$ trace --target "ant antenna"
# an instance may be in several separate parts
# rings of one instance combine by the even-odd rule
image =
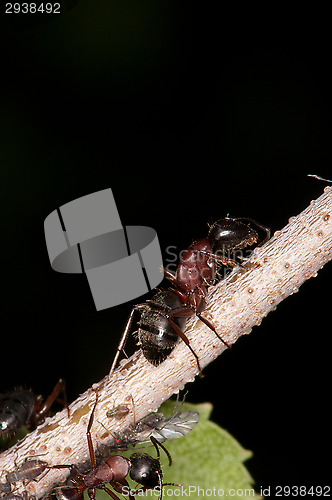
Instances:
[[[158,446],[164,451],[167,457],[169,462],[169,466],[173,465],[172,464],[172,459],[170,454],[164,445],[155,438],[152,436],[150,436],[150,439],[155,448],[157,452],[157,457],[159,461],[160,459],[160,454]]]

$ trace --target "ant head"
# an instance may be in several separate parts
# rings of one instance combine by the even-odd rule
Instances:
[[[240,249],[258,242],[258,235],[256,231],[250,227],[251,226],[235,218],[226,217],[219,220],[212,225],[209,231],[209,237],[212,242],[212,247],[214,252]]]
[[[159,460],[155,459],[149,455],[145,453],[135,453],[130,456],[130,460],[132,464],[132,467],[130,471],[130,477],[136,482],[148,488],[153,488],[157,486],[161,486],[162,480],[162,473]]]

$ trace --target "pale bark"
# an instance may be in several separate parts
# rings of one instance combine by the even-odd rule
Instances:
[[[231,345],[241,336],[250,333],[252,327],[261,323],[262,319],[284,299],[297,291],[306,280],[317,275],[318,270],[332,258],[332,189],[328,186],[321,197],[314,201],[299,215],[290,219],[288,225],[276,233],[264,246],[256,248],[244,269],[237,268],[228,277],[210,290],[207,299],[208,305],[204,314],[215,326],[220,335]],[[87,423],[95,400],[95,390],[98,389],[99,397],[92,433],[94,443],[111,444],[112,438],[104,428],[114,432],[126,428],[134,419],[134,412],[120,420],[107,418],[106,412],[114,406],[125,404],[129,407],[134,403],[136,421],[159,407],[162,402],[184,387],[187,382],[193,381],[198,371],[195,359],[185,344],[180,342],[168,359],[157,368],[149,364],[138,350],[129,360],[122,361],[110,380],[106,377],[89,389],[70,405],[69,419],[65,410],[56,414],[14,447],[0,455],[0,481],[5,482],[5,473],[15,468],[14,460],[19,466],[28,456],[39,455],[51,465],[60,464],[78,464],[88,460],[88,450],[86,436]],[[226,348],[203,323],[195,318],[188,321],[186,332],[203,368],[223,352]],[[33,481],[26,485],[17,482],[15,493],[19,495],[25,490],[39,499],[68,476],[68,470],[52,470],[37,482]],[[121,331],[109,337],[114,339],[119,338]]]

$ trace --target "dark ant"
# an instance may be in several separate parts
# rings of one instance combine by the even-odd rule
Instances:
[[[0,435],[12,436],[21,427],[25,425],[30,431],[35,429],[39,425],[44,422],[45,418],[49,415],[51,407],[61,392],[64,397],[64,406],[67,407],[67,402],[65,388],[65,381],[60,378],[50,395],[44,403],[42,397],[34,395],[32,391],[22,389],[16,390],[0,395]]]
[[[113,373],[120,353],[124,348],[133,321],[134,313],[137,311],[141,313],[137,335],[144,357],[152,364],[157,366],[167,358],[181,338],[195,357],[200,376],[203,376],[198,357],[183,330],[187,319],[195,315],[212,330],[221,342],[229,349],[229,345],[220,336],[211,322],[202,316],[206,303],[207,286],[215,284],[216,278],[217,266],[225,266],[234,267],[238,265],[244,266],[224,255],[259,243],[261,246],[270,236],[270,230],[265,226],[249,218],[235,218],[225,217],[212,225],[206,238],[194,241],[182,254],[178,266],[174,275],[169,271],[165,269],[165,276],[171,283],[171,288],[165,291],[160,291],[155,294],[152,299],[137,305],[133,308],[117,350],[109,375]],[[257,230],[265,233],[265,237],[259,242],[260,238]]]
[[[120,455],[113,455],[96,467],[95,455],[91,435],[91,428],[93,423],[95,410],[98,398],[97,397],[89,421],[87,429],[87,439],[90,458],[92,469],[86,474],[80,474],[75,466],[71,465],[63,465],[53,466],[53,468],[69,468],[74,486],[67,486],[55,488],[54,492],[58,500],[83,500],[83,494],[87,490],[88,495],[91,500],[95,500],[95,490],[99,489],[104,491],[108,494],[115,500],[119,500],[119,497],[109,488],[105,486],[108,482],[117,493],[128,495],[130,500],[134,500],[134,496],[140,492],[158,487],[160,487],[159,500],[162,498],[162,488],[166,485],[171,485],[180,486],[173,483],[162,483],[163,475],[161,468],[159,447],[165,452],[171,465],[172,461],[169,453],[163,445],[153,438],[151,440],[157,452],[157,460],[145,453],[134,453],[128,459]],[[144,487],[133,492],[130,489],[126,478],[128,475],[136,482]]]

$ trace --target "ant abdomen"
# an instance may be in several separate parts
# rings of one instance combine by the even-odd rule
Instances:
[[[35,403],[36,399],[34,394],[28,390],[17,390],[6,393],[0,396],[0,435],[14,435],[18,428],[26,424],[29,420],[35,407]]]
[[[0,436],[5,435],[12,437],[20,427],[25,425],[30,431],[35,429],[39,425],[44,422],[45,418],[49,415],[51,407],[54,402],[62,391],[64,397],[63,404],[67,407],[67,401],[65,391],[65,380],[59,379],[52,392],[44,403],[42,396],[37,396],[30,390],[19,389],[5,393],[0,395]],[[68,414],[69,417],[69,409]]]
[[[181,299],[172,291],[164,291],[156,294],[152,300],[146,302],[146,308],[142,311],[137,334],[141,348],[146,359],[153,365],[158,365],[166,359],[179,341],[179,336],[170,323],[168,316],[169,312],[182,307]],[[172,320],[181,330],[185,327],[186,317],[172,317]]]

